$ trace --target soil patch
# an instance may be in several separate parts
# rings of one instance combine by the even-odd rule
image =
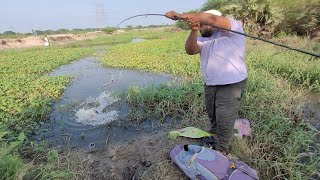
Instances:
[[[179,170],[177,166],[171,163],[169,153],[172,148],[178,144],[186,144],[191,143],[191,139],[179,138],[179,141],[170,141],[167,136],[168,131],[162,131],[150,136],[143,136],[126,143],[120,143],[107,147],[106,149],[95,152],[89,152],[85,154],[92,170],[92,179],[124,180],[133,179],[162,179],[187,180],[186,176]]]

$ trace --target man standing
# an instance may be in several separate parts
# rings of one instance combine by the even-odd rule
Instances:
[[[227,153],[230,151],[230,143],[233,133],[234,122],[237,117],[240,106],[240,99],[246,84],[247,71],[244,59],[245,51],[245,37],[226,30],[231,30],[243,32],[242,23],[233,19],[221,16],[220,12],[216,10],[211,10],[201,13],[196,13],[180,14],[173,11],[168,12],[164,15],[173,20],[182,20],[186,21],[191,29],[191,31],[185,45],[186,54],[192,55],[200,53],[200,63],[202,75],[205,83],[204,88],[206,109],[211,122],[211,128],[210,132],[216,135],[210,139],[209,144],[215,149]],[[201,36],[197,37],[200,30]]]
[[[47,46],[50,46],[50,44],[49,40],[45,34],[44,41],[45,39],[45,44],[43,45]]]

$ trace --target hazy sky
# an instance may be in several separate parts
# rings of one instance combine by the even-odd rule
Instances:
[[[122,20],[130,16],[145,13],[164,13],[170,10],[174,10],[178,12],[186,11],[194,9],[199,9],[207,0],[103,0],[105,1],[97,0],[0,0],[0,32],[11,30],[17,32],[31,32],[32,29],[43,30],[51,29],[55,30],[63,28],[71,29],[76,28],[115,26]],[[131,20],[123,24],[123,26],[133,25],[168,24],[173,23],[173,21],[160,17],[139,17],[141,18]]]

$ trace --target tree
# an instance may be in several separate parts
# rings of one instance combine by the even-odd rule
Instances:
[[[36,34],[39,35],[44,35],[45,34],[44,31],[39,30],[35,30]]]
[[[221,11],[221,8],[228,4],[233,2],[234,1],[236,0],[208,0],[202,7],[200,10],[201,12],[213,9]]]
[[[308,2],[299,0],[226,0],[208,0],[201,9],[201,11],[212,9],[216,9],[221,11],[223,15],[232,17],[243,22],[246,31],[248,31],[253,34],[262,34],[271,36],[280,32],[293,33],[300,35],[313,35],[320,31],[320,5],[319,0],[308,0]]]
[[[16,33],[12,31],[7,31],[3,32],[3,35],[15,35]]]
[[[255,34],[273,35],[275,33],[278,26],[283,20],[284,17],[280,10],[276,7],[271,5],[271,3],[267,0],[236,0],[220,8],[224,14],[229,15],[233,17],[238,20],[242,21],[245,29],[250,31]]]
[[[105,27],[107,28],[103,28],[102,31],[108,34],[109,34],[113,33],[116,29],[113,27]]]
[[[83,29],[75,28],[76,29],[71,29],[74,31],[83,31]]]
[[[55,32],[59,34],[64,34],[69,32],[69,30],[67,29],[60,29]]]
[[[284,19],[280,24],[278,29],[281,29],[282,31],[295,33],[299,35],[313,36],[317,36],[315,35],[320,32],[320,3],[316,1],[310,0],[311,1],[306,4],[300,4],[303,2],[295,2],[295,4],[291,3],[290,8],[286,8],[285,7],[284,12],[286,15]]]
[[[126,28],[130,30],[134,28],[133,27],[132,25],[127,25]]]

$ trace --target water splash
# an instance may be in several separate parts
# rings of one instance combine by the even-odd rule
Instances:
[[[120,99],[112,97],[110,93],[106,93],[105,91],[102,93],[97,97],[95,98],[89,98],[82,104],[86,107],[84,107],[80,109],[76,112],[76,121],[80,123],[88,125],[97,126],[107,124],[117,119],[118,117],[118,111],[112,110],[113,111],[108,111],[108,107],[118,101]]]

